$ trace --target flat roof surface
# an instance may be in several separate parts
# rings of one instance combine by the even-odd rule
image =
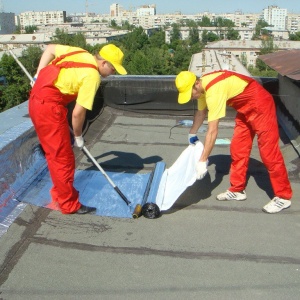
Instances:
[[[0,239],[0,297],[4,299],[218,299],[299,299],[300,285],[300,208],[299,157],[282,133],[281,147],[294,191],[292,206],[279,214],[271,215],[263,212],[262,207],[273,197],[267,173],[261,162],[255,140],[251,155],[246,201],[235,202],[217,201],[215,197],[229,187],[230,146],[226,144],[216,144],[210,158],[209,173],[202,181],[197,181],[182,194],[173,207],[156,220],[142,217],[138,219],[105,217],[90,215],[64,215],[54,210],[28,205]],[[104,169],[108,171],[137,173],[150,172],[158,161],[164,161],[168,169],[187,146],[188,127],[180,126],[173,127],[181,120],[193,117],[156,115],[128,112],[106,107],[98,119],[92,123],[85,137],[87,147]],[[231,139],[234,125],[234,112],[229,110],[228,115],[220,124],[219,139]],[[78,170],[95,169],[81,151],[76,152]],[[198,135],[201,141],[205,135],[205,125]]]

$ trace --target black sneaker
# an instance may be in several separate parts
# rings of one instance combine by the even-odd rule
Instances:
[[[75,212],[73,213],[78,214],[86,214],[91,213],[96,211],[96,208],[95,207],[91,207],[83,205],[81,205],[81,207]]]

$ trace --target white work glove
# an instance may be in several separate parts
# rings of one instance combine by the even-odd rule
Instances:
[[[202,162],[198,161],[196,165],[196,170],[197,174],[196,179],[199,180],[203,179],[207,173],[208,172],[207,168],[208,164],[208,159],[206,162]]]
[[[80,136],[74,137],[74,147],[78,147],[81,151],[84,145],[84,140],[82,136],[82,135]]]
[[[188,141],[190,145],[195,145],[198,141],[199,143],[199,140],[196,134],[189,134],[188,137]]]

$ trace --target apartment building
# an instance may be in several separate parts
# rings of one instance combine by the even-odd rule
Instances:
[[[212,50],[226,52],[227,55],[235,56],[237,59],[246,61],[248,67],[250,65],[255,66],[257,57],[260,53],[260,49],[262,46],[262,41],[256,40],[250,40],[248,41],[244,40],[226,41],[218,41],[206,44],[205,50]],[[274,41],[274,46],[278,48],[278,51],[300,49],[300,41]]]
[[[152,16],[156,15],[156,5],[144,5],[140,7],[139,7],[136,12],[137,13],[137,17]]]
[[[299,14],[295,14],[289,13],[287,17],[287,29],[292,33],[299,32],[300,30],[300,16]]]
[[[211,16],[210,19],[213,20],[217,17],[221,17],[225,19],[231,20],[235,25],[236,27],[240,27],[255,28],[256,25],[259,19],[261,19],[261,14],[257,13],[258,14],[246,14],[240,11],[235,11],[237,12],[231,13],[222,14]]]
[[[27,11],[29,12],[24,12],[19,15],[20,25],[22,30],[27,26],[39,26],[43,25],[44,26],[56,24],[62,24],[66,22],[66,11],[41,11],[43,12]]]
[[[113,20],[120,26],[126,21],[136,26],[140,26],[148,28],[153,27],[158,28],[168,26],[174,23],[179,23],[185,20],[192,20],[196,22],[201,21],[203,17],[208,17],[212,22],[219,17],[231,20],[237,28],[247,28],[254,29],[259,19],[263,19],[276,30],[287,30],[292,33],[300,31],[300,14],[288,13],[286,9],[275,6],[269,6],[260,13],[244,13],[241,11],[236,11],[232,13],[217,14],[209,12],[204,12],[192,15],[188,15],[179,13],[169,14],[156,14],[156,5],[142,5],[136,8],[131,5],[129,10],[125,10],[122,5],[115,3],[110,6],[110,13],[106,15],[102,14],[83,14],[74,16],[70,15],[74,22],[89,23],[97,21],[101,22],[104,20],[109,23]],[[66,21],[66,11],[56,11],[38,12],[30,11],[22,13],[18,16],[20,20],[16,24],[21,26],[21,29],[32,25],[41,26],[39,25],[61,24]]]
[[[14,32],[16,28],[15,23],[15,15],[14,13],[10,13],[0,12],[0,34],[10,34]]]
[[[110,17],[117,17],[121,16],[123,11],[123,7],[120,5],[116,3],[115,3],[111,5],[110,6]]]
[[[49,44],[50,43],[53,36],[53,34],[51,33],[37,33],[33,34],[10,34],[0,35],[0,51],[5,51],[9,49],[25,49],[29,46],[39,46],[43,49],[45,45]]]
[[[234,29],[238,31],[240,36],[240,40],[251,40],[252,37],[254,33],[254,29],[242,27],[234,27]],[[226,32],[227,28],[223,27],[198,27],[199,38],[200,42],[202,39],[202,35],[204,31],[209,32],[211,32],[217,35],[219,35],[221,31]],[[180,30],[180,35],[182,40],[185,40],[189,38],[190,31],[190,27],[181,27]],[[172,30],[172,27],[170,27],[165,29],[165,41],[166,43],[170,43],[170,38]]]
[[[277,6],[268,6],[268,8],[264,9],[263,12],[263,17],[266,22],[271,26],[272,26],[276,29],[280,29],[282,30],[287,29],[287,19],[288,15],[287,10],[288,9],[280,8]]]
[[[99,15],[92,17],[82,18],[82,22],[87,23],[91,22],[92,19],[105,20],[109,23],[113,20],[120,26],[126,21],[136,26],[149,27],[155,27],[157,28],[162,27],[169,26],[174,23],[180,23],[185,20],[192,20],[196,22],[201,21],[204,16],[209,18],[212,22],[218,17],[225,18],[231,20],[237,26],[235,27],[254,29],[259,19],[263,19],[263,14],[244,14],[240,13],[226,14],[203,13],[194,15],[172,14],[157,14],[153,15],[149,14],[148,15],[138,16],[136,12],[129,11],[123,10],[119,15],[115,15],[112,11],[110,15]],[[293,32],[300,31],[300,14],[286,14],[284,25],[282,23],[282,17],[271,22],[278,25],[273,25],[274,29],[282,30],[286,30]]]

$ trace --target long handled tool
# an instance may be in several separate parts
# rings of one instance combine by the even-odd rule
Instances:
[[[33,84],[33,78],[26,69],[23,65],[19,60],[11,49],[9,49],[9,51],[12,56],[24,72],[27,76],[30,81],[31,87]]]
[[[94,158],[85,146],[83,146],[82,151],[90,158],[94,164],[100,171],[105,177],[112,186],[121,197],[126,203],[128,206],[131,203],[126,197],[114,183],[109,177],[106,173]]]

